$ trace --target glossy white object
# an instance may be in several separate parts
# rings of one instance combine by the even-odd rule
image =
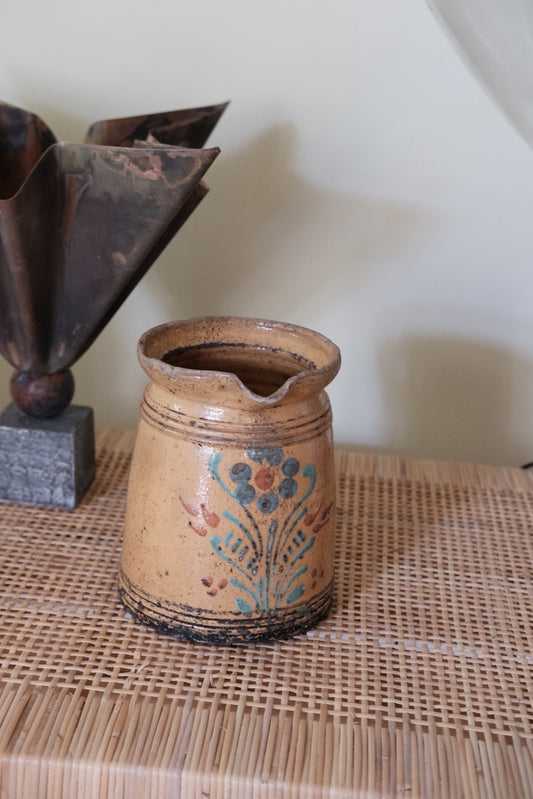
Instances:
[[[533,0],[427,0],[430,7],[454,41],[465,61],[499,106],[530,145],[533,145]]]

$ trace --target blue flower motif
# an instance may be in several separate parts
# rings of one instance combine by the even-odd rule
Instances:
[[[293,457],[289,457],[282,465],[282,470],[286,477],[292,478],[298,473],[300,465],[297,459]]]
[[[254,487],[247,483],[241,483],[236,489],[233,495],[238,502],[242,505],[248,504],[254,501],[256,494]]]
[[[284,460],[284,451],[279,447],[253,446],[248,448],[246,454],[251,461],[260,464],[266,461],[267,465],[256,476],[257,488],[263,489],[263,493],[258,495],[256,487],[250,484],[253,473],[249,464],[242,462],[233,463],[228,473],[230,480],[237,485],[233,492],[228,491],[237,501],[242,506],[247,505],[257,500],[257,507],[262,514],[271,514],[278,508],[280,499],[285,500],[292,499],[298,491],[298,483],[295,477],[300,469],[300,463],[296,458],[290,457]],[[274,477],[274,473],[270,472],[269,467],[281,466],[284,477],[277,488],[277,492],[270,490]],[[263,471],[271,475],[271,480],[267,482],[258,480]]]
[[[250,465],[240,462],[233,465],[229,471],[229,476],[232,481],[239,484],[243,484],[248,482],[252,474],[251,470]]]
[[[298,580],[309,568],[303,557],[314,546],[318,529],[327,522],[322,520],[329,511],[323,511],[317,529],[316,512],[309,515],[306,501],[314,490],[316,481],[316,467],[310,463],[301,468],[298,459],[290,457],[285,460],[283,450],[278,447],[253,446],[247,449],[246,455],[256,466],[237,461],[228,471],[233,487],[221,480],[218,468],[223,456],[215,451],[210,459],[209,468],[212,476],[223,490],[240,506],[241,512],[235,514],[228,510],[221,511],[221,516],[232,524],[225,533],[211,536],[210,543],[214,553],[231,568],[226,581],[241,594],[235,598],[237,610],[244,615],[294,605],[305,593],[307,585]],[[299,524],[302,519],[305,526],[314,523],[312,532],[305,531]],[[307,516],[313,517],[308,524]]]
[[[269,447],[253,446],[247,449],[247,454],[250,459],[255,462],[260,463],[265,459],[270,466],[276,466],[282,463],[284,458],[284,454],[282,449],[278,447]]]
[[[276,494],[272,492],[268,492],[259,496],[257,502],[257,506],[260,512],[265,514],[269,514],[273,512],[277,509],[279,502],[278,498]]]
[[[278,492],[283,499],[289,499],[293,497],[296,493],[298,489],[298,485],[296,481],[291,477],[286,477],[280,484],[278,488]]]

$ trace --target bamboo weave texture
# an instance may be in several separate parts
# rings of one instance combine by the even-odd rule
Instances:
[[[533,795],[533,475],[519,470],[419,461],[344,452],[337,453],[337,496],[336,593],[332,615],[310,633],[293,640],[249,647],[215,648],[190,644],[159,635],[133,621],[118,602],[116,580],[133,433],[103,431],[98,435],[98,476],[83,504],[73,512],[0,505],[0,608],[0,796],[4,799],[98,799],[105,797],[140,799],[282,797],[420,797],[424,799],[531,799]]]

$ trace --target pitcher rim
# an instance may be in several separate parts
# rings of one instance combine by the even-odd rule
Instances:
[[[311,328],[296,324],[268,319],[230,315],[210,315],[171,321],[154,326],[143,333],[138,342],[137,353],[140,364],[149,377],[157,382],[170,383],[179,378],[181,390],[198,386],[199,381],[211,377],[227,385],[231,385],[256,405],[271,406],[292,394],[317,393],[332,381],[339,370],[341,358],[339,349],[331,339]],[[255,331],[260,336],[267,336],[269,332],[285,334],[288,340],[291,336],[315,347],[317,358],[322,353],[322,362],[320,366],[302,354],[283,346],[269,347],[264,345],[265,351],[286,353],[298,360],[310,364],[308,368],[288,377],[277,390],[266,396],[256,393],[244,383],[235,372],[214,369],[192,368],[171,364],[163,360],[164,356],[180,348],[178,341],[174,347],[161,347],[166,335],[181,330],[210,325],[220,332],[244,325],[251,331]],[[252,350],[262,349],[259,343],[244,341],[239,344]],[[206,340],[196,343],[200,350],[202,344],[214,343]],[[154,352],[155,345],[159,340],[159,352]],[[230,343],[225,340],[217,343]]]

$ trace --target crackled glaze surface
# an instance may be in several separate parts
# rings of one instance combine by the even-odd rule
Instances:
[[[194,640],[217,643],[238,643],[292,635],[313,625],[327,614],[331,600],[333,561],[334,475],[330,404],[324,389],[339,369],[339,352],[333,343],[310,330],[268,321],[230,318],[207,318],[161,326],[145,334],[139,345],[139,357],[151,380],[143,399],[130,483],[120,575],[120,590],[123,601],[139,619],[164,631]]]

